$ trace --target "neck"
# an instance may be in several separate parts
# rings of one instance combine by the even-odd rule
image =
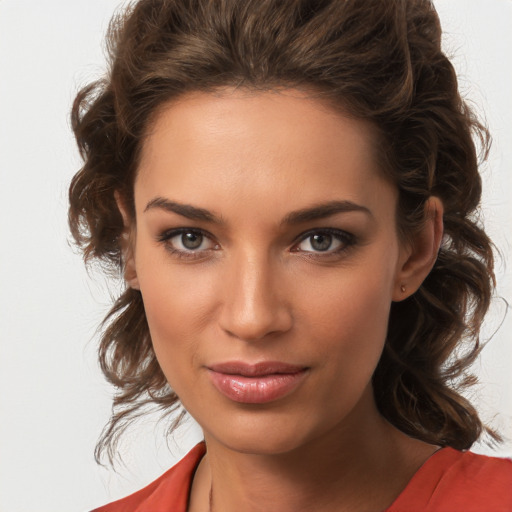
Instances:
[[[375,410],[370,420],[364,423],[356,422],[357,428],[350,428],[350,425],[339,426],[326,434],[302,444],[296,448],[279,454],[245,453],[227,446],[205,432],[205,436],[208,452],[196,474],[196,479],[201,487],[202,498],[191,501],[190,511],[233,512],[243,510],[247,512],[257,512],[278,510],[282,512],[318,511],[327,512],[383,510],[392,503],[422,463],[435,451],[435,447],[407,437],[384,420]]]

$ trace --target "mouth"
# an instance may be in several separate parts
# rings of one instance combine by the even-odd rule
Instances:
[[[249,364],[237,361],[217,364],[207,367],[210,379],[214,387],[227,398],[238,403],[255,404],[261,404],[271,402],[291,394],[303,381],[308,374],[309,368],[280,362],[263,362],[255,364]]]

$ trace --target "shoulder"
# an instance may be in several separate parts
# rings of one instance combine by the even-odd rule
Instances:
[[[162,512],[170,510],[174,512],[186,512],[189,493],[193,476],[198,465],[205,452],[205,443],[199,443],[179,462],[156,480],[147,486],[131,495],[96,509],[91,512]]]
[[[458,511],[471,512],[499,512],[512,511],[512,460],[480,455],[468,451],[462,452],[447,447],[435,453],[418,471],[407,486],[387,512],[398,512],[414,510],[437,512],[454,512]]]

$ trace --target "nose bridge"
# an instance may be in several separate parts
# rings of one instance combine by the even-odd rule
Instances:
[[[225,331],[238,338],[249,341],[263,338],[268,334],[287,331],[291,326],[291,313],[285,301],[281,290],[277,288],[279,281],[279,269],[272,262],[268,254],[263,251],[246,250],[234,255],[229,265],[228,274],[225,284],[223,307],[220,320],[221,326]]]

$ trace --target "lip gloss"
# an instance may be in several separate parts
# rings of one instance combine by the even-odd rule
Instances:
[[[262,363],[255,365],[249,365],[241,363],[226,363],[208,368],[211,381],[215,388],[222,394],[235,402],[251,404],[263,404],[279,399],[293,392],[304,379],[308,369],[280,363]]]

